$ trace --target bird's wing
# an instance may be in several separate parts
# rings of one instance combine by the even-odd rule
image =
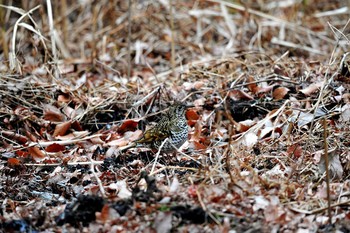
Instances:
[[[157,129],[157,127],[147,130],[142,137],[134,142],[139,143],[151,143],[155,141],[161,141],[166,139],[169,135],[167,131]]]

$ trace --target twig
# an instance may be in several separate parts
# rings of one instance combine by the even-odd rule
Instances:
[[[198,171],[198,169],[190,167],[186,167],[172,166],[165,166],[157,170],[152,173],[149,174],[152,175],[162,172],[163,170],[170,169],[185,170]]]
[[[54,77],[57,79],[59,76],[57,64],[58,64],[57,61],[58,57],[57,55],[55,38],[56,36],[56,32],[54,28],[53,17],[52,9],[51,0],[46,0],[47,9],[48,15],[49,26],[50,30],[50,34],[52,50],[53,59],[54,67]]]
[[[128,0],[128,28],[127,45],[127,50],[128,52],[127,56],[127,61],[128,65],[127,70],[128,79],[130,79],[131,73],[131,16],[132,12],[131,10],[132,4],[132,0]]]
[[[93,135],[82,138],[74,139],[63,141],[44,141],[46,142],[41,141],[37,142],[33,142],[28,145],[28,147],[37,146],[45,147],[49,146],[53,144],[65,145],[74,144],[74,143],[86,140],[97,137],[102,136],[102,134],[95,134],[97,135]]]
[[[28,16],[34,11],[41,7],[41,5],[39,5],[35,7],[27,12],[22,14],[22,15],[16,22],[13,29],[13,33],[12,37],[11,48],[9,52],[10,64],[10,69],[12,70],[16,68],[19,70],[16,70],[20,72],[20,71],[17,60],[16,53],[16,37],[19,24],[26,16]],[[5,7],[7,6],[2,5],[1,4],[0,6]],[[7,8],[11,9],[13,8],[9,8],[9,7]]]
[[[324,134],[323,132],[324,144],[324,153],[326,176],[327,192],[328,210],[329,224],[333,223],[332,222],[331,204],[330,193],[330,182],[329,167],[328,152],[327,133],[327,127],[326,120],[327,119],[323,118],[323,126]]]
[[[310,215],[317,214],[322,212],[328,209],[329,207],[329,206],[316,209],[311,211],[299,209],[295,208],[296,207],[289,206],[288,208],[298,213],[302,213]],[[332,208],[339,206],[346,205],[348,205],[350,202],[350,200],[348,200],[343,202],[337,203],[336,203],[330,206]]]
[[[152,91],[143,98],[135,103],[131,105],[133,106],[131,107],[136,107],[146,102],[147,99],[152,96],[158,92],[159,92],[160,88],[161,87],[158,87]]]
[[[152,166],[151,172],[149,173],[153,173],[156,165],[157,163],[157,161],[159,157],[161,150],[165,144],[168,140],[170,138],[166,138],[162,143],[159,148],[155,158],[155,160]]]
[[[238,11],[247,12],[250,14],[256,15],[263,18],[277,22],[286,26],[290,28],[291,29],[295,29],[307,34],[313,35],[329,43],[333,43],[335,42],[331,39],[309,29],[296,24],[291,23],[287,21],[259,11],[254,10],[238,4],[219,0],[208,0],[219,4],[224,4],[228,7],[238,10]]]
[[[94,176],[99,187],[101,193],[104,198],[106,198],[105,190],[104,189],[103,185],[101,181],[97,175],[94,169],[94,161],[90,158],[92,157],[88,156],[90,161],[90,166],[91,164],[90,170]]]
[[[174,37],[175,39],[174,33],[175,35],[174,28],[174,23],[173,6],[173,2],[174,1],[170,0],[170,18],[171,36],[171,66],[173,75],[175,75],[175,44]]]

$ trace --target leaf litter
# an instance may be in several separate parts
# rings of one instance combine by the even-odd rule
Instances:
[[[73,2],[69,5],[35,1],[10,6],[0,5],[1,20],[5,22],[1,39],[3,47],[0,51],[0,135],[1,173],[0,198],[2,205],[0,227],[3,232],[28,232],[59,231],[63,225],[67,231],[100,232],[172,232],[273,232],[348,232],[350,224],[350,189],[349,60],[348,15],[343,13],[346,6],[342,1],[330,1],[326,3],[301,1],[246,1],[244,6],[234,2],[210,0],[182,2],[154,1],[133,1],[130,8],[126,1]],[[122,149],[130,143],[141,137],[143,132],[157,122],[168,107],[179,100],[190,106],[186,114],[190,131],[188,141],[175,153],[165,154],[145,148]]]

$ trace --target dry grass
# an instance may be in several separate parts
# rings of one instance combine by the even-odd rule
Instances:
[[[311,228],[315,231],[349,231],[349,173],[350,169],[349,138],[349,73],[348,69],[349,27],[348,6],[341,1],[245,1],[245,6],[233,1],[101,1],[96,2],[83,1],[58,3],[37,1],[7,2],[0,6],[0,22],[5,22],[1,30],[0,70],[0,150],[2,154],[0,196],[3,207],[1,225],[3,231],[14,229],[12,219],[21,219],[26,229],[57,231],[62,223],[69,232],[74,227],[93,232],[159,230],[226,232],[269,231],[290,232]],[[159,115],[174,101],[181,101],[194,106],[187,113],[190,130],[189,142],[173,156],[138,148],[122,152],[120,148],[137,137],[139,132],[159,119]],[[103,196],[100,209],[80,210],[82,215],[93,214],[91,223],[67,205],[66,211],[76,216],[70,220],[63,218],[61,214],[68,203],[84,206],[81,194]],[[324,154],[328,154],[330,169],[325,169]]]

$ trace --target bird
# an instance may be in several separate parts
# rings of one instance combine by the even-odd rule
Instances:
[[[186,118],[185,114],[186,112],[187,106],[181,103],[174,103],[169,109],[161,118],[155,126],[145,131],[142,137],[132,142],[133,143],[126,148],[139,147],[144,147],[157,150],[161,149],[162,152],[171,152],[175,151],[183,145],[186,141],[188,137],[188,127]]]

